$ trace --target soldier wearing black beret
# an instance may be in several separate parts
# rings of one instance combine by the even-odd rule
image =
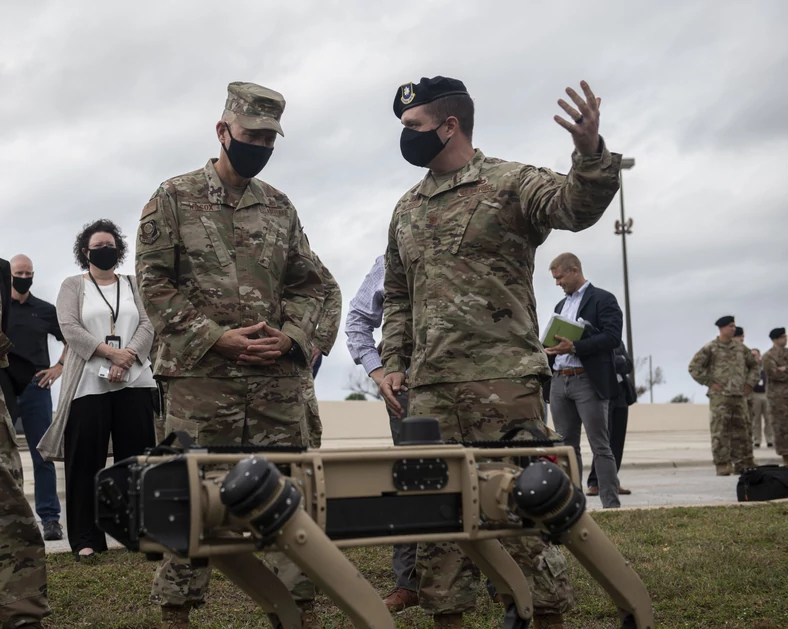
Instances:
[[[770,330],[769,337],[774,345],[763,355],[763,369],[766,377],[767,407],[774,435],[774,446],[777,454],[783,457],[783,463],[788,466],[788,348],[788,338],[785,327]]]
[[[428,169],[423,179],[402,197],[396,206],[390,228],[386,264],[382,362],[386,372],[380,389],[391,409],[402,413],[397,397],[408,371],[411,415],[447,418],[441,427],[444,439],[499,439],[515,426],[546,435],[540,382],[552,376],[538,335],[532,279],[535,251],[553,228],[580,232],[598,221],[618,190],[621,156],[608,151],[599,133],[599,100],[586,82],[581,82],[582,94],[567,88],[568,101],[557,101],[570,120],[556,116],[554,120],[571,134],[575,149],[567,176],[543,168],[487,157],[473,146],[475,107],[466,85],[458,79],[439,76],[401,85],[394,96],[393,111],[401,122],[400,151],[407,162]],[[475,608],[475,567],[457,546],[423,546],[419,549],[420,563],[426,568],[421,577],[418,603],[434,617],[434,627],[461,628],[463,612]],[[574,603],[574,594],[568,580],[565,560],[558,549],[529,536],[527,544],[505,544],[523,570],[534,576],[534,624],[537,629],[563,627],[563,615]],[[597,464],[598,474],[608,474],[617,483],[613,454]],[[617,334],[610,335],[618,347],[622,321],[619,310]],[[608,507],[620,506],[617,493],[612,491]],[[572,343],[558,344],[561,353],[571,353]],[[607,415],[599,417],[600,430],[607,431]]]
[[[705,345],[695,354],[690,363],[689,372],[695,381],[708,388],[707,395],[710,401],[710,430],[713,461],[718,476],[727,476],[734,472],[739,473],[745,468],[754,466],[751,418],[748,406],[748,399],[759,380],[760,372],[758,362],[748,348],[734,338],[738,330],[743,335],[743,330],[737,327],[733,316],[724,316],[717,320],[715,325],[720,329],[718,337]]]

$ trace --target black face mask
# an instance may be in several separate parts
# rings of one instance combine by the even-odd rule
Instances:
[[[229,149],[225,148],[223,143],[222,147],[227,155],[231,165],[238,175],[246,179],[250,179],[256,176],[265,166],[269,160],[274,148],[245,143],[235,140],[230,132],[229,125],[225,125],[231,140]]]
[[[118,261],[118,252],[116,248],[105,246],[100,248],[89,250],[89,262],[101,270],[108,271],[117,265]]]
[[[12,281],[12,286],[18,293],[23,295],[28,293],[31,287],[33,281],[33,277],[26,278],[13,276]]]
[[[400,141],[401,152],[405,160],[416,166],[425,167],[445,148],[447,142],[443,143],[438,134],[436,129],[444,124],[442,123],[435,129],[428,131],[418,131],[408,128],[403,128]]]

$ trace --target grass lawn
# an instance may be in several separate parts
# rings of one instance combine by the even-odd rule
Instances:
[[[645,511],[595,512],[593,516],[633,565],[651,593],[658,628],[788,629],[788,504],[766,504],[750,507],[682,508]],[[92,565],[77,564],[71,555],[51,555],[48,559],[51,604],[55,613],[44,624],[49,629],[93,627],[105,629],[157,629],[160,611],[147,602],[155,565],[144,560],[143,556],[122,551],[110,551]],[[214,573],[207,606],[191,614],[193,628],[254,628],[270,626],[258,608],[219,573]],[[567,617],[567,627],[587,629],[617,628],[615,609],[603,591],[572,558],[570,562],[572,581],[578,593],[578,605]],[[383,596],[391,589],[390,548],[353,549],[347,554]],[[479,598],[477,613],[466,616],[466,628],[483,629],[500,627],[501,611],[484,593]],[[349,622],[322,596],[318,602],[326,629],[351,628]],[[400,628],[430,628],[432,619],[418,609],[410,609],[396,618]]]

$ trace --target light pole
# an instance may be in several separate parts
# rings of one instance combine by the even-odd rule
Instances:
[[[627,221],[625,217],[624,202],[623,171],[635,167],[635,158],[622,158],[621,162],[620,183],[620,197],[621,219],[615,223],[616,235],[620,235],[622,239],[623,267],[624,277],[625,305],[625,315],[627,334],[627,349],[633,362],[636,360],[633,348],[630,304],[629,285],[626,240],[626,236],[632,234],[632,228],[633,222],[631,218]],[[633,387],[635,383],[635,374],[633,369],[632,377]]]

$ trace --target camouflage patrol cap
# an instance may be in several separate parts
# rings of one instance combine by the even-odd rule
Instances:
[[[286,103],[284,98],[280,93],[253,83],[243,82],[233,82],[228,85],[228,94],[225,109],[233,114],[236,122],[246,129],[256,130],[261,129],[271,129],[284,136],[280,121]]]

